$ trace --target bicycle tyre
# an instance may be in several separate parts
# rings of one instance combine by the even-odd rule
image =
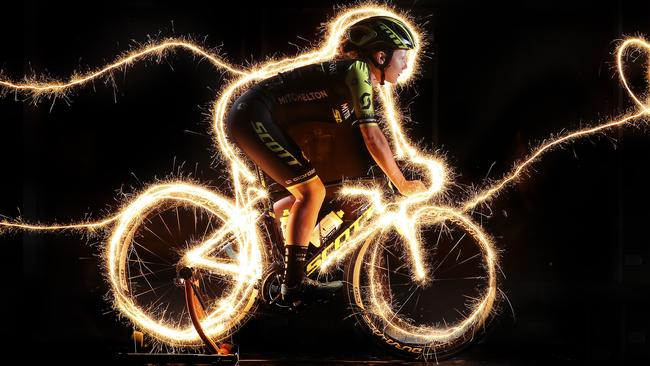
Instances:
[[[375,233],[366,239],[353,255],[345,268],[346,296],[354,318],[368,336],[382,349],[401,358],[419,360],[440,360],[449,358],[461,352],[475,341],[493,317],[498,303],[497,290],[497,255],[488,236],[468,217],[452,210],[432,207],[423,212],[418,221],[418,230],[422,251],[422,257],[428,264],[430,281],[423,283],[414,279],[413,273],[391,265],[405,263],[404,244],[394,229]],[[404,311],[417,290],[420,292],[418,300],[412,310]],[[452,306],[465,308],[448,322],[445,318],[452,314]],[[408,298],[399,294],[405,286],[414,289]],[[470,247],[474,248],[473,252],[466,254]],[[424,304],[417,303],[425,298]]]
[[[264,258],[256,227],[251,229],[256,223],[254,218],[247,222],[232,217],[238,210],[230,201],[203,187],[187,184],[161,184],[151,188],[137,197],[126,207],[111,233],[106,247],[105,262],[107,278],[111,286],[110,294],[115,308],[137,328],[143,331],[165,346],[170,346],[174,349],[186,346],[195,347],[203,344],[191,321],[185,305],[184,287],[177,282],[177,272],[181,266],[190,266],[198,273],[201,289],[207,300],[206,316],[201,323],[207,335],[216,340],[225,339],[247,320],[256,307],[258,295],[256,284],[261,276]],[[210,243],[209,249],[200,249],[205,252],[192,263],[187,263],[189,252],[205,247],[205,243]],[[233,272],[220,272],[211,268],[217,264]],[[245,251],[247,256],[238,255]]]

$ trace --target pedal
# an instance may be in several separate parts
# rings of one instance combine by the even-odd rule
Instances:
[[[274,305],[277,301],[281,299],[281,294],[279,293],[267,304],[272,305]]]

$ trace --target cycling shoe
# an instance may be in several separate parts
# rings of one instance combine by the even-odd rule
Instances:
[[[285,284],[282,284],[280,290],[283,300],[295,302],[307,298],[324,299],[330,297],[343,286],[343,281],[321,282],[305,277],[302,282],[298,285],[290,287]]]

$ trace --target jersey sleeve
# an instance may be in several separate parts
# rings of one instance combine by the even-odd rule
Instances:
[[[352,98],[356,121],[352,123],[357,123],[361,125],[377,124],[377,120],[375,114],[373,102],[373,90],[370,75],[370,71],[367,64],[363,61],[357,60],[348,67],[345,82],[349,89]]]

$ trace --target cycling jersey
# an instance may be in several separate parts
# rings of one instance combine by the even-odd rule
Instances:
[[[253,86],[233,103],[226,124],[230,138],[263,170],[274,180],[288,188],[316,179],[316,172],[298,146],[286,133],[286,129],[302,122],[313,121],[359,125],[377,124],[373,103],[373,92],[368,65],[362,60],[335,60],[327,62],[309,65],[276,75]]]

